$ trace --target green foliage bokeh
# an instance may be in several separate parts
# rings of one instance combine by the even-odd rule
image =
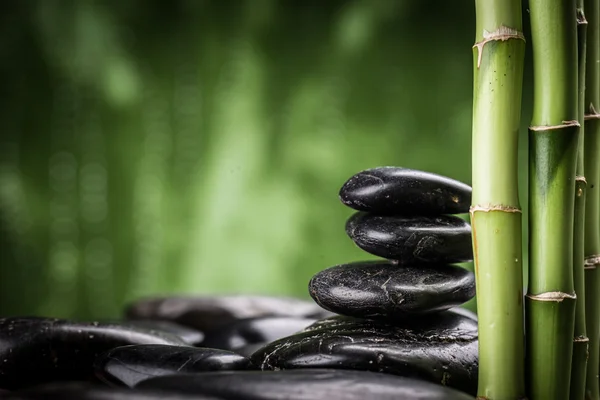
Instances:
[[[338,263],[372,258],[355,247],[344,232],[345,219],[352,213],[337,200],[338,189],[348,177],[362,169],[383,165],[397,165],[439,173],[470,183],[470,143],[474,9],[470,2],[391,0],[322,1],[278,0],[79,1],[11,0],[0,4],[0,119],[3,123],[0,138],[0,314],[40,314],[60,316],[107,317],[119,315],[124,303],[141,296],[170,293],[257,293],[307,296],[307,282],[315,272]]]

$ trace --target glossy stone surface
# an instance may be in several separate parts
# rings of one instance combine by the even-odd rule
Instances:
[[[310,301],[288,297],[230,295],[232,296],[194,296],[151,298],[139,300],[129,306],[125,312],[128,319],[147,319],[171,321],[200,330],[205,333],[222,327],[240,319],[263,317],[279,317],[324,318],[332,315]]]
[[[271,343],[252,355],[251,360],[262,369],[332,368],[383,372],[397,375],[414,377],[455,388],[475,395],[477,387],[478,355],[477,322],[448,311],[426,317],[415,317],[402,323],[392,324],[348,317],[336,317],[321,321],[310,327],[306,331]]]
[[[338,314],[365,318],[384,319],[395,319],[405,317],[410,314],[419,314],[440,311],[463,304],[475,295],[475,277],[473,273],[461,267],[450,265],[416,265],[400,266],[392,262],[380,261],[367,261],[340,265],[326,269],[316,274],[309,283],[309,292],[313,299],[322,307]]]
[[[92,364],[97,355],[115,347],[134,344],[155,344],[186,345],[180,338],[168,334],[136,327],[105,323],[89,322],[76,322],[56,319],[38,318],[2,318],[0,322],[0,381],[0,388],[12,390],[46,382],[62,380],[84,380],[92,377]]]
[[[96,376],[102,381],[108,384],[133,387],[140,381],[153,377],[177,373],[192,373],[223,370],[243,370],[249,368],[249,360],[241,355],[224,350],[163,345],[134,345],[115,348],[97,357],[94,366]]]
[[[434,217],[420,216],[407,217],[399,216],[381,216],[359,212],[350,217],[346,224],[346,232],[358,247],[370,253],[384,258],[396,260],[403,265],[427,263],[457,263],[471,261],[472,257],[471,226],[465,221],[455,216],[438,216]]]
[[[447,311],[449,311],[468,318],[473,320],[477,322],[478,321],[478,317],[476,313],[465,308],[459,307],[455,307],[451,309]]]
[[[228,399],[245,400],[402,400],[467,400],[473,397],[452,389],[420,380],[390,375],[358,371],[349,371],[330,369],[307,369],[303,370],[267,372],[252,371],[234,372],[218,372],[189,375],[175,375],[155,378],[141,382],[138,387],[143,388],[160,389],[184,393],[218,395]]]
[[[459,181],[443,176],[427,172],[396,167],[379,167],[360,172],[349,179],[342,187],[339,193],[340,199],[343,204],[360,211],[367,211],[379,214],[417,215],[432,215],[468,213],[471,201],[471,187]]]
[[[5,395],[5,397],[0,397],[4,400],[227,400],[221,397],[211,396],[200,396],[149,389],[139,390],[132,390],[128,388],[112,388],[78,382],[62,382],[42,385],[38,387],[25,389]]]
[[[157,320],[130,320],[128,321],[111,321],[112,323],[116,323],[121,325],[139,327],[150,330],[170,334],[177,336],[187,344],[193,346],[198,346],[204,341],[204,333],[196,329],[169,321]]]
[[[263,317],[261,318],[255,318],[239,320],[232,323],[210,333],[206,336],[203,346],[219,349],[236,350],[248,345],[264,342],[270,342],[285,337],[302,330],[316,321],[315,319],[290,317]]]

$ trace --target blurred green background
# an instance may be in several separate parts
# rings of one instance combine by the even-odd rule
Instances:
[[[471,167],[472,48],[475,12],[472,1],[412,0],[103,0],[7,0],[0,3],[0,314],[40,314],[64,317],[109,317],[119,315],[125,302],[146,295],[173,293],[266,293],[307,297],[307,282],[315,272],[338,263],[372,258],[355,247],[344,232],[345,219],[353,212],[340,204],[336,193],[347,178],[363,169],[384,165],[396,165],[439,173],[470,183]],[[523,103],[529,107],[528,84]],[[524,112],[523,127],[530,120]]]

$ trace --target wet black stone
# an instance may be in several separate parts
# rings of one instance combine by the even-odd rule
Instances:
[[[308,328],[303,332],[271,343],[250,356],[253,363],[263,369],[331,368],[374,371],[413,377],[452,387],[475,395],[477,387],[478,355],[477,323],[471,319],[451,312],[443,312],[425,317],[417,317],[394,325],[380,322],[349,317],[336,317],[321,321]]]
[[[422,216],[407,217],[399,216],[381,216],[359,212],[350,217],[346,224],[346,232],[358,247],[370,253],[384,258],[396,260],[403,265],[429,263],[457,263],[471,261],[472,257],[471,226],[465,221],[455,216],[438,216],[434,217]]]
[[[358,317],[380,319],[397,319],[412,314],[418,314],[441,311],[463,304],[475,295],[475,277],[473,273],[463,268],[451,265],[416,265],[400,266],[393,262],[379,261],[367,261],[340,265],[329,268],[316,274],[309,283],[309,292],[313,299],[322,307],[338,314]]]
[[[305,370],[265,372],[254,371],[229,372],[218,372],[189,375],[175,375],[155,378],[141,382],[137,387],[167,390],[182,393],[218,395],[228,399],[247,400],[364,400],[467,400],[473,398],[463,393],[443,386],[419,380],[404,377],[361,371],[353,371],[329,369],[307,369]]]
[[[239,320],[225,326],[208,334],[205,339],[203,346],[220,349],[232,350],[236,350],[248,345],[264,342],[270,342],[277,339],[288,336],[305,328],[315,322],[315,319],[290,317],[262,317]]]
[[[263,342],[261,343],[249,344],[240,348],[236,349],[235,352],[245,357],[249,357],[258,350],[267,345],[270,342]]]
[[[432,215],[468,213],[471,201],[471,187],[459,181],[443,176],[427,172],[396,167],[379,167],[360,172],[349,179],[342,187],[339,194],[342,203],[357,210],[381,214],[417,215]]]
[[[177,373],[192,373],[223,370],[243,370],[251,367],[248,359],[238,354],[223,350],[213,349],[163,345],[132,345],[115,348],[97,357],[94,366],[96,376],[102,381],[108,384],[133,387],[140,381],[153,377]]]
[[[0,399],[9,400],[228,400],[221,397],[211,396],[197,396],[186,394],[163,391],[151,389],[135,390],[128,388],[112,388],[78,382],[64,382],[60,383],[53,383],[9,393]]]
[[[276,317],[324,318],[332,315],[312,302],[300,299],[285,297],[256,296],[232,295],[230,296],[193,296],[154,298],[142,299],[129,306],[126,311],[127,318],[132,320],[143,319],[164,320],[174,322],[197,329],[205,333],[221,328],[237,320],[249,318],[266,317]]]
[[[110,321],[121,325],[139,327],[150,330],[170,334],[177,336],[187,344],[193,346],[198,346],[204,341],[204,334],[196,329],[169,321],[157,320],[131,320],[127,321]]]
[[[0,318],[0,388],[12,390],[46,382],[64,380],[85,380],[92,377],[92,364],[97,355],[115,347],[134,344],[155,344],[186,345],[180,338],[168,334],[136,327],[105,323],[89,322],[77,322],[65,320],[29,317],[31,318]]]

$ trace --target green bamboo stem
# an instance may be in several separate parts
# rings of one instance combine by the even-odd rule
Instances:
[[[577,298],[576,302],[572,360],[570,390],[570,399],[585,399],[585,386],[589,341],[586,330],[585,315],[584,242],[586,187],[586,180],[584,174],[584,132],[583,128],[584,114],[586,42],[587,22],[585,18],[583,0],[577,0],[577,30],[578,52],[578,121],[580,125],[580,130],[578,136],[578,145],[575,188],[574,207],[573,258],[573,271],[574,287]]]
[[[586,198],[585,217],[585,262],[586,322],[587,334],[589,338],[589,357],[587,365],[586,388],[586,399],[595,400],[600,398],[599,382],[600,324],[600,271],[597,267],[600,262],[600,232],[599,228],[600,212],[600,122],[598,113],[600,109],[600,81],[599,77],[600,47],[600,29],[599,0],[585,0],[584,4],[586,16],[588,21],[586,55],[585,97],[584,101],[585,121],[584,127],[585,135],[584,165],[588,184]]]
[[[575,316],[576,296],[574,291],[573,268],[574,197],[579,125],[577,118],[578,85],[576,4],[575,0],[529,0],[534,70],[534,105],[529,137],[530,157],[529,180],[529,281],[526,308],[528,399],[533,400],[563,400],[569,397]]]
[[[478,397],[488,399],[520,399],[524,397],[524,359],[521,220],[521,213],[518,195],[518,134],[520,122],[525,41],[522,32],[521,0],[476,0],[477,25],[474,52],[473,155],[473,190],[471,214],[479,323],[479,370]]]

